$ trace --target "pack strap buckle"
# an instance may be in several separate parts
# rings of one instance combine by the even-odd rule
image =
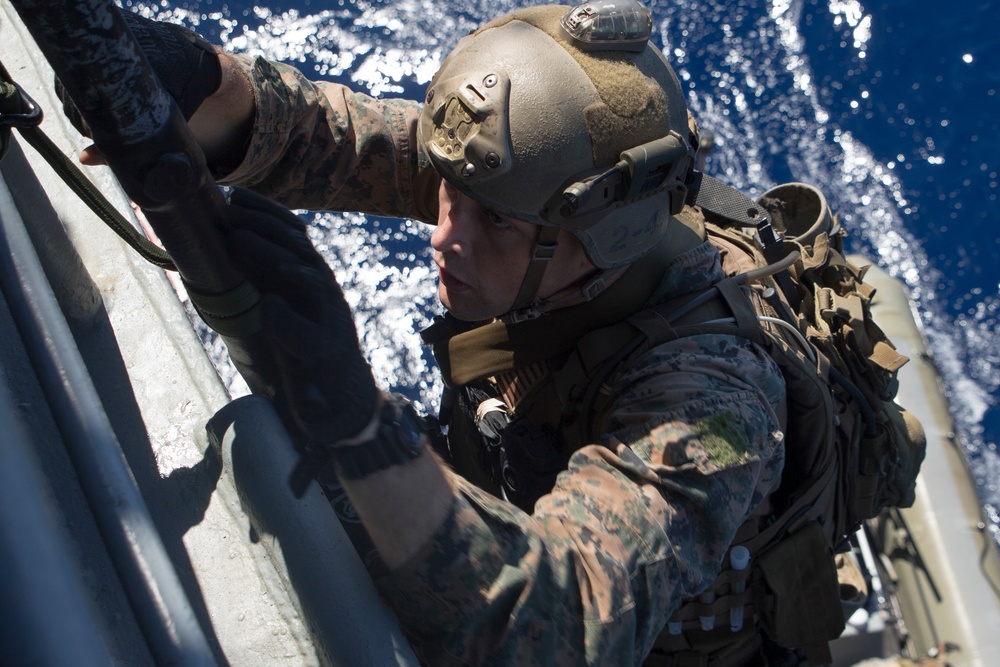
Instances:
[[[0,128],[7,127],[22,129],[37,127],[41,124],[43,117],[42,109],[16,82],[2,82],[0,86]],[[16,112],[7,111],[10,109],[20,109]]]

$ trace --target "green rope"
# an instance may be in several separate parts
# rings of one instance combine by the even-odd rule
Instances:
[[[39,128],[43,116],[40,108],[13,80],[0,62],[0,161],[5,157],[9,149],[12,128],[16,128],[23,138],[35,148],[77,196],[81,198],[99,218],[142,257],[154,265],[166,270],[177,271],[173,261],[167,253],[144,236],[122,216],[80,170]]]

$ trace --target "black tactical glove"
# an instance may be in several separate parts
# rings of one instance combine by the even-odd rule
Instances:
[[[293,436],[313,458],[329,452],[328,447],[356,436],[371,423],[378,404],[378,393],[369,367],[361,352],[351,313],[332,271],[310,242],[304,221],[285,208],[263,196],[237,188],[232,193],[228,215],[231,228],[227,233],[228,245],[234,264],[261,293],[263,310],[263,327],[280,376],[278,389],[274,398],[275,407]]]
[[[149,61],[150,65],[167,93],[176,101],[186,121],[190,118],[205,99],[218,90],[221,83],[221,67],[218,55],[209,41],[190,30],[174,24],[146,19],[126,10],[120,10],[122,17]],[[86,136],[91,136],[89,128],[60,82],[57,78],[54,84],[58,95],[62,101],[64,112],[76,129]]]

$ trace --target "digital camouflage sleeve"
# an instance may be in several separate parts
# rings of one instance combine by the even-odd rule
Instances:
[[[391,217],[404,217],[429,222],[436,221],[438,175],[432,170],[417,167],[416,122],[421,108],[417,102],[402,99],[378,100],[337,84],[308,82],[296,68],[258,58],[235,56],[250,80],[255,95],[256,117],[244,160],[232,173],[220,176],[221,183],[251,188],[293,209],[355,211]]]
[[[554,488],[529,515],[459,479],[453,508],[445,524],[416,557],[376,582],[423,659],[432,664],[560,665],[641,663],[680,598],[696,595],[714,579],[738,526],[777,484],[785,457],[776,411],[785,389],[780,372],[768,356],[743,338],[702,335],[684,338],[652,349],[620,377],[610,431],[601,441],[576,452]],[[417,170],[413,128],[420,109],[413,101],[378,101],[338,85],[309,83],[294,69],[260,60],[241,59],[256,91],[258,115],[244,163],[226,178],[297,208],[350,210],[434,220],[437,176]],[[717,269],[717,256],[705,251],[673,275],[707,281]]]

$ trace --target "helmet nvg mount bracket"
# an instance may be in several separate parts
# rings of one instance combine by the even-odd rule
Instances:
[[[537,225],[566,229],[579,239],[595,267],[609,270],[632,262],[656,245],[687,198],[687,178],[695,161],[682,87],[662,53],[649,41],[652,23],[650,12],[636,0],[595,0],[574,7],[540,6],[522,9],[490,22],[459,42],[430,84],[418,126],[418,138],[423,158],[457,189],[492,210]]]

